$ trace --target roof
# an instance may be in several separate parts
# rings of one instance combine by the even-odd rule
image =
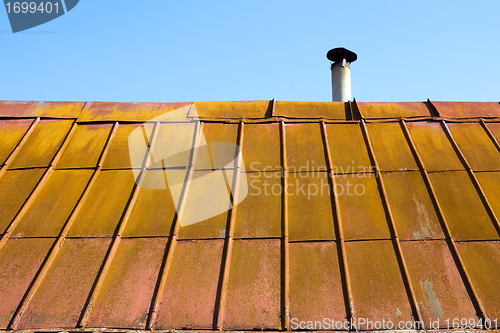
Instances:
[[[0,330],[81,330],[98,328],[167,330],[271,330],[304,329],[331,330],[322,319],[354,321],[363,330],[362,318],[375,322],[423,321],[427,329],[437,318],[442,329],[455,318],[474,318],[473,325],[481,320],[500,318],[500,144],[500,104],[494,103],[437,102],[399,103],[360,103],[284,102],[274,100],[245,102],[150,103],[50,102],[0,101]],[[131,136],[137,134],[148,152],[158,145],[179,145],[179,128],[196,142],[202,132],[211,153],[205,156],[201,147],[154,165],[130,157]],[[181,220],[198,214],[197,201],[208,197],[214,207],[225,198],[201,181],[219,170],[227,181],[222,187],[234,206],[199,223],[181,226]],[[231,143],[239,147],[234,164],[214,165],[217,142]],[[176,202],[174,175],[198,182],[198,187],[183,185]],[[242,184],[248,184],[248,195],[241,197]],[[185,110],[167,119],[162,116],[176,110]]]

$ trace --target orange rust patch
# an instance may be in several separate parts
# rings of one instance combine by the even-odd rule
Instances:
[[[4,165],[3,164],[18,144],[28,129],[32,122],[32,120],[26,119],[20,120],[4,120],[0,121],[0,165]]]
[[[358,107],[363,118],[367,119],[386,118],[399,118],[422,117],[430,117],[431,115],[426,105],[422,102],[409,102],[387,103],[375,103],[361,102],[357,103]]]
[[[346,118],[346,103],[342,102],[287,102],[277,101],[275,104],[275,108],[273,112],[273,116],[279,116],[291,118],[317,118],[345,120]]]

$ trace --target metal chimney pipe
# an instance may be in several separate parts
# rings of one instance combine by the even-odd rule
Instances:
[[[327,58],[332,62],[331,66],[332,80],[332,101],[337,102],[347,102],[351,100],[351,86],[350,67],[350,63],[357,60],[357,54],[344,48],[335,48],[327,52]]]

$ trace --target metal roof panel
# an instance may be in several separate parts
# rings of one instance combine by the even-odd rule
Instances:
[[[455,172],[433,173],[428,175],[435,190],[437,199],[442,209],[443,213],[452,235],[457,240],[491,240],[500,238],[480,198],[480,197],[467,173],[457,171]]]
[[[445,238],[441,226],[433,204],[429,192],[420,172],[415,171],[411,172],[383,173],[383,179],[389,203],[394,221],[399,237],[404,240],[411,240]]]
[[[52,173],[31,205],[28,210],[14,229],[11,237],[57,237],[61,231],[68,218],[76,205],[88,183],[93,172],[89,170],[57,170]]]
[[[415,291],[416,299],[422,315],[424,323],[427,329],[439,327],[430,327],[430,321],[436,321],[439,319],[440,328],[448,328],[447,323],[452,323],[455,318],[460,319],[465,318],[469,319],[474,318],[479,321],[475,310],[456,265],[446,241],[434,241],[430,242],[418,241],[416,242],[402,242],[401,246],[408,269],[411,282]]]
[[[41,178],[45,171],[45,169],[33,169],[29,170],[17,170],[7,171],[0,179],[0,233],[4,232],[17,214]]]
[[[27,141],[22,147],[10,166],[10,168],[44,167],[49,165],[68,134],[72,125],[73,121],[69,120],[41,120],[36,126]]]
[[[478,295],[485,308],[488,317],[492,320],[500,320],[500,290],[498,287],[498,278],[500,275],[500,242],[470,242],[466,243],[460,243],[456,245],[464,263],[465,268]],[[491,328],[495,328],[495,323],[494,321]]]
[[[486,117],[500,117],[500,106],[498,102],[438,102],[432,101],[432,104],[435,106],[441,117],[450,118],[463,118]]]
[[[333,318],[338,321],[343,320],[346,316],[346,312],[343,294],[342,284],[339,266],[337,248],[337,244],[333,242],[299,242],[301,243],[290,243],[290,316],[299,320],[323,321],[324,318]]]
[[[57,168],[93,168],[97,166],[98,160],[102,153],[113,124],[94,124],[92,125],[78,125],[62,155],[57,165]]]
[[[344,238],[347,240],[364,239],[391,239],[386,216],[374,174],[359,174],[357,175],[335,176],[335,192],[338,197],[340,217],[344,232]]]
[[[271,123],[267,124],[244,124],[243,144],[241,149],[246,171],[264,171],[281,170],[281,149],[280,128],[278,123]]]
[[[382,241],[348,242],[345,246],[352,291],[352,306],[357,318],[363,318],[368,319],[373,322],[376,321],[390,320],[396,325],[401,321],[407,321],[412,320],[412,313],[394,250],[392,242],[388,240]],[[357,327],[363,329],[367,329],[366,325],[362,326]]]
[[[225,146],[221,147],[217,146],[217,142],[232,143],[236,146],[238,138],[238,124],[208,123],[203,121],[202,126],[202,131],[206,142],[209,146],[209,149],[199,149],[196,157],[195,166],[195,170],[207,169],[209,170],[225,168],[228,163],[229,162],[224,160],[228,152],[224,150],[222,151],[219,150],[227,147]]]
[[[224,240],[196,240],[188,242],[181,241],[176,244],[172,262],[168,274],[165,291],[161,297],[155,329],[167,329],[192,327],[192,329],[212,329],[215,315],[222,256]]]
[[[69,239],[65,240],[54,261],[35,294],[28,304],[27,310],[21,318],[17,327],[19,329],[59,327],[57,328],[70,328],[75,327],[104,257],[110,243],[110,239]]]
[[[4,164],[9,156],[19,143],[27,131],[30,126],[34,121],[30,119],[21,119],[19,120],[1,120],[0,123],[0,166]]]
[[[286,194],[288,198],[287,213],[288,217],[289,237],[290,241],[319,240],[335,240],[335,233],[332,203],[330,195],[331,188],[330,186],[327,172],[304,172],[302,173],[287,173],[287,182]]]
[[[132,171],[130,170],[118,170],[114,171],[103,171],[99,174],[95,183],[91,189],[69,231],[69,236],[78,237],[111,237],[114,233],[129,199],[135,182]]]
[[[336,174],[367,172],[371,171],[371,162],[368,153],[367,147],[359,124],[328,124],[326,127],[328,142],[328,147],[330,151],[333,165],[331,166]]]
[[[316,123],[294,123],[294,124],[285,124],[285,131],[286,135],[285,140],[286,143],[287,165],[288,170],[294,172],[326,170],[326,165],[325,152],[320,124]]]
[[[167,238],[137,238],[135,239],[124,239],[120,241],[117,250],[99,293],[93,305],[89,315],[88,326],[93,327],[113,327],[117,328],[126,327],[141,329],[145,328],[148,313],[166,246]]]
[[[500,170],[500,153],[483,128],[480,123],[451,123],[447,125],[455,141],[464,155],[471,168],[475,171],[483,171]]]
[[[348,113],[348,104],[343,102],[294,102],[276,101],[273,112],[273,116],[292,118],[313,118],[326,119],[345,120]]]
[[[430,117],[431,115],[425,103],[421,102],[399,102],[395,103],[391,102],[382,103],[370,102],[360,102],[356,103],[363,118],[367,119],[386,118],[399,118],[422,117]]]
[[[270,116],[273,103],[272,101],[238,101],[234,102],[196,102],[195,105],[199,117],[203,119],[219,119],[224,118],[228,119],[235,118],[241,119],[242,118],[266,118],[269,114]]]
[[[223,328],[231,330],[276,329],[281,329],[281,285],[280,281],[281,273],[281,256],[280,252],[281,244],[280,240],[261,239],[253,240],[235,240],[231,258],[225,308]]]
[[[418,168],[406,138],[402,130],[400,123],[390,122],[392,123],[368,123],[367,127],[369,134],[371,143],[379,166],[382,171],[394,171],[417,170]]]
[[[76,121],[78,122],[101,121],[147,121],[166,113],[192,104],[191,102],[173,103],[152,103],[148,102],[128,103],[106,102],[88,102]]]
[[[0,101],[0,117],[29,117],[36,118],[34,117],[55,118],[70,118],[77,119],[85,104],[84,102],[48,102],[42,101],[38,102],[24,101]]]
[[[460,170],[464,170],[465,169],[462,163],[458,157],[442,126],[439,122],[427,121],[423,122],[411,122],[407,123],[411,138],[413,141],[427,171],[437,171]]]
[[[46,239],[12,239],[7,241],[0,251],[0,265],[1,269],[0,278],[0,314],[0,329],[6,329],[10,321],[37,271],[42,263],[55,239],[44,238]]]
[[[246,174],[248,185],[248,195],[236,208],[234,236],[236,238],[281,237],[282,224],[282,172],[255,172]]]

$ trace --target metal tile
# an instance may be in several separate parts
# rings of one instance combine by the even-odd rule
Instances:
[[[330,195],[331,187],[329,183],[327,172],[308,172],[306,173],[287,173],[287,185],[286,194],[288,197],[288,204],[287,211],[288,217],[289,237],[290,241],[305,240],[335,240],[334,221],[332,203]]]
[[[500,154],[493,142],[490,138],[487,133],[479,123],[449,123],[447,125],[455,141],[464,155],[470,166],[475,171],[479,171],[500,170]]]
[[[105,169],[127,169],[132,168],[129,151],[129,136],[134,129],[141,127],[144,134],[144,141],[148,147],[151,141],[151,135],[154,125],[149,123],[147,124],[120,124],[113,137],[110,144],[108,153],[103,163],[102,168]]]
[[[326,129],[328,140],[328,147],[330,150],[333,164],[332,167],[334,173],[339,174],[352,173],[367,172],[371,171],[371,163],[363,135],[359,124],[326,124]]]
[[[320,118],[340,120],[346,120],[346,109],[349,107],[343,102],[288,102],[276,101],[273,112],[273,116],[292,118]]]
[[[7,241],[0,251],[0,300],[0,329],[6,329],[17,307],[21,301],[32,280],[55,239],[20,239],[18,240],[12,239]]]
[[[378,189],[378,186],[374,174],[361,174],[357,175],[335,176],[336,184],[335,193],[338,197],[340,217],[344,232],[344,238],[347,240],[362,239],[389,239],[390,235],[386,215]]]
[[[281,329],[281,306],[280,299],[281,289],[280,285],[281,267],[280,240],[235,240],[234,242],[230,266],[224,318],[223,329],[230,330]]]
[[[464,263],[465,268],[471,280],[472,284],[478,295],[484,307],[488,317],[492,320],[497,319],[497,323],[500,322],[500,290],[498,287],[498,278],[500,275],[500,242],[471,242],[469,243],[458,243],[457,247]],[[492,327],[495,328],[495,321]]]
[[[499,237],[494,225],[487,212],[469,176],[466,172],[446,172],[444,173],[435,173],[429,174],[430,179],[436,193],[437,199],[442,209],[443,213],[452,235],[457,240],[487,240],[498,239]]]
[[[272,105],[272,101],[240,101],[236,102],[196,102],[195,105],[200,118],[216,119],[227,118],[265,118],[271,113]]]
[[[41,120],[36,126],[29,138],[23,146],[9,168],[43,167],[48,166],[54,157],[69,132],[72,125],[72,120]]]
[[[98,272],[110,243],[109,239],[66,239],[57,256],[39,288],[31,300],[26,311],[19,321],[17,329],[42,328],[74,328],[76,324]]]
[[[359,103],[356,103],[363,118],[367,119],[386,118],[399,118],[422,117],[430,117],[431,115],[425,103],[421,102],[409,102],[387,103],[378,103],[363,102]]]
[[[176,207],[178,203],[174,203],[166,178],[164,170],[148,170],[145,176],[145,180],[141,187],[124,230],[123,237],[138,237],[161,236],[168,236],[176,214]],[[179,178],[185,177],[186,170],[178,170]],[[161,183],[166,189],[151,189],[158,188]],[[169,174],[176,172],[173,170],[169,170]],[[149,186],[153,184],[154,181],[155,187]]]
[[[57,118],[77,118],[81,111],[84,105],[84,102],[43,102],[7,101],[0,101],[0,116],[7,117],[34,117]]]
[[[352,306],[357,318],[361,318],[368,319],[373,322],[378,321],[390,321],[396,325],[401,321],[413,321],[411,308],[407,296],[397,261],[392,242],[388,240],[386,241],[377,241],[349,242],[345,244],[348,265],[352,290]],[[371,329],[365,325],[359,325],[358,329]]]
[[[145,329],[147,317],[163,258],[167,241],[167,238],[140,238],[138,239],[127,239],[121,240],[115,256],[107,273],[102,287],[94,303],[89,316],[88,327],[111,327],[120,328],[124,327],[136,329]]]
[[[21,140],[33,121],[34,120],[28,119],[23,119],[21,120],[4,120],[0,121],[0,165],[3,165],[9,156],[16,147]]]
[[[406,138],[402,130],[400,123],[390,122],[392,123],[368,123],[367,128],[369,133],[370,139],[379,167],[383,171],[393,171],[414,170],[418,169],[416,162]]]
[[[438,111],[441,117],[450,118],[462,118],[485,117],[500,117],[500,105],[496,102],[432,102],[432,103]]]
[[[478,320],[475,310],[448,246],[445,241],[434,241],[430,242],[419,241],[415,242],[402,242],[401,245],[409,273],[410,281],[415,292],[417,303],[421,311],[424,323],[426,328],[448,328],[446,320],[451,324],[455,318],[461,319],[462,318],[474,318]],[[435,322],[439,319],[440,326],[435,325],[431,327],[431,321]]]
[[[176,103],[152,103],[148,102],[130,103],[104,102],[88,102],[78,118],[78,122],[99,121],[146,121],[174,110],[191,105],[192,103],[188,102]]]
[[[294,124],[285,124],[286,134],[286,154],[288,171],[292,172],[313,171],[327,170],[326,165],[324,144],[323,141],[320,124],[316,123],[294,123]]]
[[[195,147],[194,139],[195,123],[168,123],[166,124],[161,124],[158,130],[154,148],[152,152],[154,161],[151,167],[186,167],[190,163],[191,149]],[[186,150],[186,147],[191,148]]]
[[[496,216],[500,218],[500,172],[479,172],[474,174],[479,182],[481,187],[485,194],[487,199],[491,206]]]
[[[51,175],[33,202],[28,210],[12,233],[12,237],[57,237],[80,198],[90,179],[93,173],[91,170],[56,170]]]
[[[0,179],[0,233],[3,233],[17,214],[41,178],[45,171],[44,169],[34,169],[30,170],[23,170],[7,171]]]
[[[500,142],[500,123],[497,122],[493,123],[488,122],[487,124],[486,122],[486,126],[490,131],[497,141],[498,142]]]
[[[194,165],[196,170],[207,169],[218,169],[225,168],[229,161],[221,161],[220,157],[224,157],[228,153],[225,151],[220,151],[216,143],[220,142],[237,144],[238,134],[238,124],[209,123],[205,122],[202,125],[202,132],[209,149],[199,149],[196,158]],[[232,155],[233,159],[236,155]]]
[[[68,146],[65,149],[58,163],[57,168],[91,168],[96,167],[105,145],[107,139],[112,128],[112,124],[96,124],[94,125],[79,125],[69,142]]]
[[[427,171],[437,171],[460,170],[464,170],[465,169],[458,157],[452,145],[439,122],[425,121],[427,122],[408,122],[407,126],[413,141]]]
[[[235,238],[281,237],[282,219],[282,172],[258,172],[246,174],[248,182],[248,195],[236,208],[234,235]]]
[[[126,205],[131,195],[132,189],[135,181],[131,170],[122,170],[118,171],[101,171],[89,194],[69,231],[69,236],[80,237],[112,237],[124,211]]]
[[[431,239],[444,238],[441,226],[428,190],[420,172],[414,170],[413,172],[389,173],[383,175],[383,179],[390,207],[399,238],[403,240]]]
[[[232,182],[234,172],[231,170],[220,170],[216,171],[194,171],[193,177],[190,181],[183,204],[185,206],[183,211],[179,218],[181,225],[178,236],[179,239],[218,238],[224,238],[226,234],[226,228],[228,220],[228,212],[231,207],[230,198],[230,182]],[[211,206],[222,207],[227,204],[227,210],[215,216],[202,220],[206,212]],[[183,219],[186,221],[200,221],[200,222],[188,225],[183,225]],[[215,177],[219,181],[216,184]],[[225,186],[227,191],[223,191]]]
[[[323,321],[324,318],[332,318],[337,321],[341,321],[346,317],[346,313],[341,280],[337,249],[337,245],[332,242],[315,242],[311,243],[290,243],[290,315],[292,319],[292,329],[296,329],[293,323],[293,318],[296,318],[298,322],[303,321]],[[329,329],[323,326],[322,329]]]
[[[217,302],[217,294],[224,241],[220,240],[177,242],[172,263],[169,270],[165,290],[161,298],[155,328],[160,330],[167,329],[182,329],[188,327],[195,329],[213,329],[215,306]]]
[[[266,171],[281,170],[281,144],[279,123],[270,123],[268,124],[245,124],[244,129],[242,153],[246,171]]]

